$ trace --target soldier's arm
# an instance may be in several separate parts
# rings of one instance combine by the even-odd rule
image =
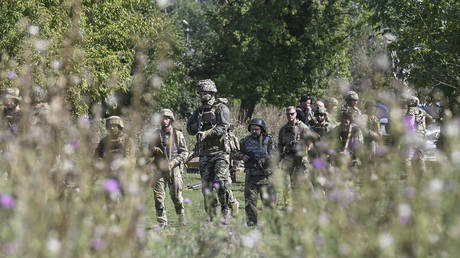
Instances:
[[[242,138],[242,140],[241,138],[239,142],[240,148],[241,149],[233,154],[234,159],[239,160],[243,160],[243,158],[246,154],[247,155],[245,146],[245,142],[244,139],[246,138]]]
[[[227,133],[227,131],[230,126],[230,113],[229,108],[224,104],[220,104],[216,112],[216,126],[210,130],[211,131],[207,134],[210,136],[215,136],[219,137]]]
[[[199,113],[199,108],[197,108],[189,119],[188,118],[187,125],[187,132],[191,135],[196,135],[198,131],[198,123],[197,125]]]
[[[282,142],[282,139],[283,127],[282,127],[279,132],[278,137],[278,151],[281,155],[282,152],[283,154],[284,146]]]
[[[272,135],[270,135],[266,137],[270,137],[268,143],[267,149],[268,153],[267,159],[270,161],[274,161],[278,153],[278,150],[276,140]]]
[[[182,132],[178,131],[177,130],[178,141],[179,139],[178,146],[178,150],[179,154],[175,159],[176,162],[179,163],[185,162],[189,154],[188,151],[186,144],[185,138]]]

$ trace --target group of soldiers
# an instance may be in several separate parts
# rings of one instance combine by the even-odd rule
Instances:
[[[249,134],[238,142],[231,135],[230,111],[226,103],[226,99],[216,98],[217,88],[213,80],[205,79],[197,82],[197,90],[200,96],[201,104],[187,121],[186,129],[188,134],[196,136],[197,142],[192,153],[188,151],[183,132],[174,126],[175,116],[171,109],[160,110],[161,125],[155,132],[147,147],[149,164],[153,171],[153,190],[158,226],[165,229],[168,225],[165,207],[166,188],[169,187],[169,192],[181,225],[185,225],[184,200],[182,196],[183,184],[181,174],[188,160],[193,156],[198,156],[204,207],[210,221],[216,219],[219,205],[221,210],[221,222],[225,224],[238,213],[239,205],[231,189],[230,163],[232,159],[244,161],[245,181],[244,191],[247,226],[257,225],[257,201],[259,195],[264,205],[273,208],[278,198],[273,183],[273,173],[278,168],[285,173],[286,183],[284,196],[299,189],[322,189],[317,179],[317,172],[327,166],[345,165],[340,163],[346,160],[346,166],[352,169],[362,162],[372,162],[376,146],[380,142],[382,137],[379,120],[376,115],[376,102],[370,101],[365,103],[366,113],[362,113],[358,107],[359,97],[355,91],[348,91],[344,96],[345,104],[339,108],[339,102],[334,97],[312,103],[312,98],[307,95],[302,95],[298,106],[288,106],[285,111],[287,121],[279,130],[278,139],[271,135],[264,118],[251,118],[247,128]],[[108,163],[115,172],[108,176],[118,181],[116,161],[120,159],[133,158],[135,154],[135,143],[124,130],[123,120],[118,116],[111,116],[106,119],[107,136],[101,139],[95,151],[95,157]],[[16,134],[18,122],[21,116],[19,89],[7,88],[3,96],[4,109],[2,122],[12,134]],[[418,107],[418,98],[413,96],[408,99],[405,121],[412,132],[423,139],[425,131],[428,114]],[[410,165],[415,159],[423,164],[423,149],[419,146],[408,146],[406,163]],[[38,97],[34,100],[37,116],[50,108]],[[358,153],[363,145],[368,150],[364,161]],[[335,156],[347,156],[347,159],[336,159]]]

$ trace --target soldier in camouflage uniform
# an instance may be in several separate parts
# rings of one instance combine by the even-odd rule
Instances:
[[[380,121],[376,115],[377,103],[374,101],[367,101],[365,104],[366,115],[365,113],[362,117],[365,123],[364,134],[364,142],[369,154],[368,157],[368,161],[372,163],[375,161],[375,157],[377,145],[381,140],[382,135],[381,134],[380,125]]]
[[[318,134],[320,138],[325,137],[334,127],[329,123],[327,111],[325,107],[317,107],[315,110],[314,114],[315,118],[315,123],[310,126],[311,129]]]
[[[107,136],[101,139],[95,151],[95,156],[104,162],[106,170],[107,180],[112,180],[117,182],[120,186],[120,190],[106,195],[106,199],[108,211],[113,211],[114,205],[122,199],[123,191],[121,177],[126,176],[121,174],[121,173],[127,165],[132,165],[135,161],[135,155],[134,142],[127,134],[123,132],[124,128],[124,122],[119,116],[111,116],[106,119],[106,128],[108,132]]]
[[[420,174],[415,175],[419,180],[425,171],[424,151],[426,128],[426,123],[432,121],[433,119],[427,112],[422,109],[418,107],[419,103],[419,99],[415,96],[410,96],[407,102],[407,110],[406,114],[404,118],[404,122],[407,134],[413,134],[414,138],[410,145],[406,147],[406,158],[405,160],[407,171],[411,170],[415,161],[419,163],[419,170]],[[408,176],[404,174],[400,176],[404,179],[404,178]]]
[[[20,107],[19,103],[21,99],[18,88],[8,88],[4,90],[3,98],[2,98],[4,106],[2,121],[2,126],[5,131],[13,135],[17,135],[19,128],[21,119],[23,115],[22,109]]]
[[[287,199],[291,188],[295,190],[302,185],[311,185],[308,181],[309,174],[308,170],[309,166],[308,152],[312,146],[312,142],[318,137],[317,134],[310,130],[309,127],[299,120],[297,119],[296,114],[297,115],[295,107],[291,106],[286,108],[286,113],[288,121],[285,125],[282,126],[279,132],[278,145],[278,150],[280,154],[280,157],[283,170],[287,172],[289,178],[283,194],[284,196],[285,204],[287,204]]]
[[[341,107],[340,114],[349,113],[351,113],[353,117],[352,119],[355,124],[360,125],[360,121],[362,113],[358,107],[359,96],[358,95],[355,91],[349,91],[345,94],[345,98],[346,104]]]
[[[351,158],[351,162],[352,166],[357,166],[359,163],[357,152],[363,144],[363,136],[362,131],[358,125],[354,122],[354,118],[356,114],[354,111],[349,110],[341,113],[341,123],[330,132],[329,139],[336,143],[337,153],[341,156],[347,156]]]
[[[31,90],[31,102],[33,113],[32,121],[31,124],[33,125],[46,123],[50,110],[47,97],[47,91],[41,87],[37,85],[34,85]]]
[[[163,229],[167,227],[167,220],[165,206],[165,191],[167,186],[169,186],[170,195],[175,207],[176,214],[178,215],[180,224],[185,225],[184,207],[182,193],[183,183],[181,175],[183,164],[188,156],[188,152],[184,135],[180,130],[173,127],[174,115],[170,109],[163,109],[159,112],[162,117],[161,124],[161,128],[154,132],[155,138],[149,145],[149,149],[154,159],[155,169],[154,173],[153,188],[154,197],[157,216],[157,220],[159,227]]]
[[[306,94],[302,95],[299,101],[299,104],[296,109],[297,117],[297,119],[301,121],[305,124],[308,125],[313,118],[313,111],[311,106],[312,100],[310,96]]]
[[[240,151],[238,154],[238,158],[242,159],[245,163],[245,171],[246,175],[245,180],[245,208],[248,226],[253,226],[257,224],[257,203],[258,195],[260,195],[264,206],[273,207],[276,200],[276,196],[273,184],[272,183],[272,175],[271,162],[273,162],[276,150],[276,143],[274,137],[267,133],[266,125],[264,120],[260,118],[254,118],[249,122],[248,130],[251,134],[240,140]]]
[[[189,134],[196,135],[199,142],[200,166],[200,172],[202,183],[202,191],[204,198],[204,207],[211,221],[216,215],[217,201],[214,195],[214,190],[216,190],[221,207],[224,223],[228,222],[230,211],[230,204],[233,194],[230,188],[231,184],[229,169],[231,147],[230,146],[230,138],[228,134],[228,130],[230,125],[230,112],[228,107],[214,96],[217,91],[215,83],[209,79],[198,81],[197,89],[200,95],[201,102],[201,106],[197,108],[187,122],[187,130]]]

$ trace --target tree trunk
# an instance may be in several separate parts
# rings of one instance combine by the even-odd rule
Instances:
[[[256,105],[258,101],[257,100],[247,99],[242,99],[239,113],[238,118],[239,122],[242,123],[247,122],[252,116]]]

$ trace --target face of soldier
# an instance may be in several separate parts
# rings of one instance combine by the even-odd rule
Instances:
[[[168,128],[171,124],[171,118],[167,117],[168,116],[163,116],[162,121],[161,119],[161,124],[163,128]]]
[[[311,99],[307,99],[306,101],[302,102],[301,103],[302,108],[307,108],[311,106]]]
[[[212,96],[210,92],[200,91],[199,93],[202,104],[203,103],[207,102],[211,100]]]
[[[296,121],[296,116],[297,114],[295,109],[289,109],[287,113],[286,113],[288,121],[288,122],[293,123]]]
[[[112,137],[117,137],[121,135],[121,129],[118,125],[114,124],[110,124],[108,127],[109,133]]]
[[[10,98],[11,99],[7,99],[5,103],[6,108],[11,110],[16,108],[18,104],[17,100]]]
[[[325,120],[325,114],[323,113],[315,113],[315,116],[317,120],[319,123],[323,123]]]
[[[346,117],[342,119],[342,124],[346,127],[350,126],[351,122],[350,118]]]
[[[261,135],[262,131],[260,126],[255,125],[251,125],[250,129],[251,135],[253,138],[257,138]]]
[[[356,107],[358,104],[358,100],[349,100],[349,105],[353,107]]]

